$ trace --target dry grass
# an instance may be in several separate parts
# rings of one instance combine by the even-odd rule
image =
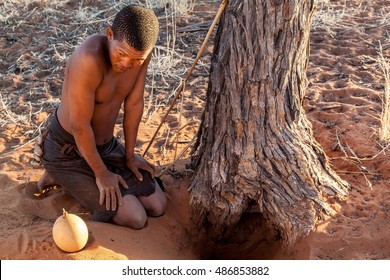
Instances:
[[[381,121],[381,126],[379,130],[379,138],[382,142],[389,143],[390,141],[390,60],[384,57],[383,52],[382,46],[380,45],[378,54],[379,56],[377,60],[380,67],[383,73],[384,81],[384,92],[382,100],[383,105],[382,106],[382,111],[380,119]]]
[[[76,47],[88,36],[94,33],[102,33],[112,20],[116,12],[130,2],[124,1],[79,1],[56,0],[52,1],[44,0],[40,1],[28,0],[5,0],[0,6],[1,41],[2,45],[17,42],[23,44],[24,48],[7,53],[3,62],[6,71],[0,73],[2,87],[1,91],[0,126],[4,127],[7,123],[29,126],[33,129],[38,126],[29,120],[43,110],[50,110],[58,105],[64,67],[68,58]],[[159,108],[165,106],[176,93],[189,66],[193,63],[194,59],[186,56],[177,49],[177,39],[176,20],[178,16],[186,16],[194,8],[195,0],[134,0],[129,3],[139,3],[156,10],[160,10],[161,30],[162,35],[154,52],[148,75],[146,89],[149,93],[146,99],[145,117],[147,122]],[[36,97],[33,104],[21,103],[14,95],[24,95],[26,100],[32,96]],[[11,84],[15,85],[16,94],[8,89]],[[29,30],[30,34],[26,34],[24,30]]]
[[[357,9],[362,7],[347,8],[346,0],[342,4],[333,2],[329,0],[315,0],[316,10],[312,26],[312,30],[323,29],[327,31],[332,37],[338,28],[348,29],[356,27],[353,25],[349,25],[343,20],[347,17],[354,17]],[[342,7],[340,10],[340,5]]]
[[[181,15],[187,15],[189,11],[193,9],[195,4],[195,0],[142,0],[144,1],[137,0],[139,1],[135,1],[139,4],[144,5],[149,8],[156,10],[157,9],[165,9],[165,11],[168,15],[172,15],[176,16]]]
[[[363,0],[360,5],[352,7],[348,7],[347,2],[324,0],[315,0],[317,11],[315,15],[312,27],[313,32],[319,29],[325,30],[333,37],[337,32],[341,30],[345,32],[346,30],[360,28],[371,28],[369,29],[389,27],[390,23],[390,7],[383,7],[384,12],[382,11],[373,15],[374,23],[369,24],[365,23],[361,27],[351,23],[355,21],[347,20],[356,17],[357,12],[366,10]],[[387,146],[390,141],[390,79],[389,58],[385,58],[384,51],[390,48],[390,35],[387,31],[387,36],[380,42],[378,47],[376,42],[371,42],[365,41],[365,43],[372,45],[378,50],[378,57],[364,57],[371,61],[375,61],[379,66],[383,73],[384,83],[384,92],[382,100],[382,112],[380,118],[381,125],[378,132],[379,136],[379,140]]]
[[[36,139],[47,117],[59,104],[65,66],[68,59],[78,45],[90,35],[98,33],[103,34],[117,12],[124,6],[130,4],[141,4],[153,9],[159,18],[160,24],[160,35],[149,67],[146,86],[145,106],[143,122],[148,123],[159,109],[165,110],[176,94],[188,70],[195,60],[194,56],[188,56],[189,51],[193,53],[197,46],[185,46],[182,37],[186,36],[203,40],[203,33],[183,33],[177,30],[177,21],[188,22],[195,4],[195,0],[129,0],[102,1],[46,0],[4,0],[0,5],[0,49],[2,60],[0,71],[0,131],[17,130],[20,135],[21,142],[15,146],[9,146],[4,152],[23,147]],[[181,126],[185,125],[180,116],[177,124],[170,123],[160,136],[166,140],[160,154],[177,153],[178,143],[186,139],[183,135],[178,136]],[[209,67],[208,63],[200,61],[196,67],[198,74],[206,72]],[[176,106],[181,113],[183,106],[182,102]],[[218,0],[203,0],[204,3],[219,2]],[[180,143],[179,151],[185,145]]]
[[[358,18],[358,12],[365,11],[366,7],[364,1],[365,0],[361,0],[359,6],[349,6],[347,0],[342,1],[320,0],[315,0],[316,10],[312,26],[313,31],[320,29],[325,30],[332,36],[340,30],[347,30],[359,28],[382,28],[390,24],[390,7],[386,7],[382,8],[387,12],[382,12],[377,14],[373,16],[376,22],[370,25],[366,23],[359,26],[353,23],[354,21],[348,19],[353,19]]]
[[[104,10],[83,6],[82,2],[73,10],[66,6],[68,1],[30,1],[6,0],[0,5],[1,41],[2,47],[18,42],[18,49],[8,51],[5,55],[4,63],[5,71],[0,75],[2,87],[1,91],[2,105],[0,115],[2,120],[1,126],[11,123],[28,126],[33,129],[40,125],[31,121],[31,116],[37,115],[43,110],[55,107],[59,102],[59,92],[62,79],[64,67],[67,59],[77,45],[97,28],[97,25],[110,19],[115,12],[119,5],[112,5]],[[67,21],[69,14],[74,14],[72,22]],[[34,102],[25,101],[29,99]]]
[[[159,109],[167,106],[170,100],[174,97],[194,58],[186,56],[185,49],[177,47],[178,41],[177,18],[182,17],[189,17],[194,7],[198,2],[194,0],[140,0],[126,1],[120,0],[110,1],[106,0],[98,1],[43,0],[39,1],[29,0],[4,0],[0,5],[0,48],[4,48],[11,44],[20,44],[3,55],[2,68],[0,72],[0,129],[7,129],[7,125],[11,124],[23,127],[30,135],[30,139],[34,138],[41,124],[33,121],[42,112],[50,112],[59,104],[63,73],[66,61],[76,47],[88,36],[95,33],[103,33],[106,27],[109,26],[115,14],[125,5],[131,3],[140,3],[157,11],[161,22],[160,37],[154,52],[147,78],[144,121],[148,122]],[[334,1],[324,0],[316,0],[317,10],[312,29],[326,29],[331,35],[340,28],[347,29],[353,27],[346,25],[344,18],[354,17],[357,9],[364,9],[363,5],[353,8],[348,8],[345,0],[343,9],[336,5]],[[390,21],[390,13],[377,15],[377,27],[388,25]],[[208,69],[209,65],[199,60],[198,69]],[[388,48],[390,44],[389,40],[383,43],[383,48]],[[207,2],[222,2],[217,0],[210,0]],[[173,136],[175,131],[169,131]]]
[[[151,93],[147,101],[148,107],[145,111],[149,116],[158,109],[162,102],[166,102],[174,94],[175,90],[193,59],[186,58],[176,51],[176,15],[184,16],[193,9],[194,1],[189,0],[143,1],[79,1],[56,0],[52,1],[14,0],[5,0],[0,5],[0,47],[5,47],[9,44],[20,43],[19,48],[5,53],[5,57],[2,62],[4,71],[0,72],[1,89],[0,94],[0,128],[12,123],[18,125],[31,126],[32,130],[38,126],[30,121],[30,117],[38,114],[43,110],[50,110],[58,105],[64,68],[67,60],[76,47],[88,36],[95,33],[103,33],[105,28],[109,26],[116,12],[129,3],[141,3],[153,9],[164,9],[159,15],[160,20],[164,23],[161,27],[162,35],[154,52],[154,57],[150,66],[146,91]],[[155,91],[167,94],[165,100],[155,100]],[[30,98],[34,97],[34,103],[20,102]],[[156,79],[161,82],[155,84]]]

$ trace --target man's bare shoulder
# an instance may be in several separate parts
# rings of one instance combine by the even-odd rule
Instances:
[[[102,48],[105,43],[107,39],[107,37],[103,35],[95,34],[93,35],[91,35],[86,38],[77,49],[85,50],[89,50],[91,51],[96,50]]]
[[[105,54],[106,50],[106,36],[100,35],[92,35],[88,37],[77,47],[72,55],[72,60],[76,59],[79,60],[83,60],[85,59],[94,61],[94,60],[99,63],[104,62],[106,58]]]
[[[82,69],[89,69],[89,71],[95,69],[100,72],[106,68],[108,64],[107,59],[106,36],[100,35],[92,35],[88,37],[78,46],[70,57],[67,64],[67,69],[69,70],[77,68]]]

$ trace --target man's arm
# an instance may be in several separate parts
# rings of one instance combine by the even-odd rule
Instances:
[[[94,135],[91,125],[91,120],[94,112],[95,92],[103,77],[103,74],[101,68],[92,54],[85,51],[80,54],[80,50],[79,53],[75,53],[71,59],[67,68],[68,84],[67,94],[68,98],[69,114],[69,126],[71,134],[74,136],[78,148],[81,153],[92,169],[97,174],[104,173],[106,168],[97,151]]]
[[[117,203],[122,204],[122,199],[118,185],[118,182],[127,187],[123,179],[119,176],[108,171],[99,154],[96,147],[96,143],[93,130],[91,126],[91,120],[93,115],[95,103],[95,92],[103,77],[102,67],[96,60],[93,54],[86,52],[77,55],[69,62],[74,64],[68,66],[68,88],[69,122],[70,131],[75,139],[78,149],[93,171],[95,175],[100,194],[100,204],[106,203],[106,209],[116,210]]]
[[[126,98],[124,104],[124,116],[123,125],[125,137],[126,164],[141,182],[143,180],[142,176],[138,169],[142,169],[150,172],[153,177],[155,172],[154,166],[139,156],[134,154],[134,150],[138,132],[139,125],[142,118],[144,103],[144,91],[146,79],[147,68],[151,58],[151,53],[142,65],[135,84],[132,90]]]

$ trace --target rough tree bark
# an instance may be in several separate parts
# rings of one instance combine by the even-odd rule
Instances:
[[[326,202],[327,196],[345,196],[349,186],[331,168],[323,150],[313,137],[311,124],[306,116],[302,105],[307,85],[306,71],[309,55],[309,35],[314,6],[314,0],[231,0],[221,19],[216,36],[205,109],[196,147],[196,154],[192,161],[195,173],[190,189],[193,215],[197,223],[207,227],[208,234],[214,238],[221,238],[227,230],[239,222],[241,216],[254,201],[262,214],[280,233],[285,245],[290,246],[313,229],[318,218],[324,210],[329,213],[333,211]]]

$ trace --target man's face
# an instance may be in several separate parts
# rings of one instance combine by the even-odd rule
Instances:
[[[134,67],[142,65],[149,55],[151,51],[151,49],[144,51],[138,51],[129,45],[125,40],[119,41],[114,39],[112,33],[108,32],[109,48],[110,58],[113,70],[119,73],[125,72]]]

